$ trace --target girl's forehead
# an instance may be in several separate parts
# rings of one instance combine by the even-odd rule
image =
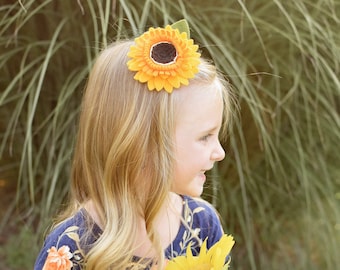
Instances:
[[[217,88],[212,85],[200,88],[188,87],[185,89],[179,89],[184,91],[180,95],[177,106],[176,115],[176,126],[189,126],[198,123],[203,125],[205,123],[210,125],[213,121],[213,125],[217,125],[221,122],[223,111],[223,101],[221,91]]]
[[[207,107],[209,107],[213,104],[219,103],[222,99],[222,94],[221,89],[215,82],[210,84],[195,84],[184,87],[180,89],[175,93],[176,97],[175,96],[176,102],[176,108],[178,112],[183,112],[188,110],[193,109],[197,111],[202,110]]]

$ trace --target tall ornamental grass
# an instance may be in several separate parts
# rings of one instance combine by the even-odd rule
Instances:
[[[89,0],[67,1],[37,0],[16,1],[3,1],[0,7],[0,158],[0,189],[15,185],[16,189],[6,202],[0,222],[0,233],[5,236],[6,244],[0,250],[3,266],[12,269],[27,269],[31,268],[47,225],[67,197],[70,166],[81,97],[88,73],[97,54],[111,42],[137,36],[152,26],[163,26],[183,18],[189,22],[192,37],[200,46],[203,55],[213,60],[232,86],[235,98],[233,121],[225,147],[228,156],[211,173],[204,197],[212,202],[220,213],[225,231],[234,235],[236,242],[232,256],[232,269],[268,269],[287,270],[336,269],[340,264],[340,169],[339,164],[340,142],[339,96],[340,90],[340,0],[263,0],[253,1],[197,0],[93,1]],[[31,256],[21,247],[34,246]],[[9,228],[18,233],[9,235]]]

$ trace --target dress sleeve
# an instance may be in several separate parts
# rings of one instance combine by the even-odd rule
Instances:
[[[221,223],[218,215],[216,210],[212,205],[207,202],[202,200],[198,200],[197,204],[204,208],[204,211],[201,211],[199,216],[198,214],[197,218],[197,222],[201,224],[199,225],[201,229],[200,234],[200,238],[203,242],[206,238],[207,240],[207,247],[208,249],[218,241],[219,241],[223,234],[223,231]]]
[[[219,241],[223,234],[223,231],[220,220],[218,216],[217,212],[213,206],[209,203],[201,199],[186,197],[187,202],[189,210],[185,215],[186,220],[191,222],[189,224],[193,231],[198,233],[197,236],[202,242],[207,238],[207,248],[209,248],[213,245],[218,241]]]
[[[64,265],[65,269],[80,270],[83,260],[83,253],[79,247],[79,243],[78,226],[61,226],[50,233],[46,239],[42,248],[37,258],[35,263],[34,270],[42,270],[45,264],[46,269],[58,269],[53,267],[54,264],[59,264]]]
[[[207,247],[208,249],[221,239],[224,233],[223,230],[218,213],[214,207],[206,201],[199,199],[195,199],[197,205],[195,209],[203,209],[197,213],[199,213],[194,220],[195,226],[201,227],[200,228],[199,238],[203,241],[207,238]],[[231,261],[230,260],[231,255],[229,253],[225,259],[225,262]]]

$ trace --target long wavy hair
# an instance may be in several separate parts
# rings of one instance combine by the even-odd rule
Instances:
[[[146,85],[133,80],[134,73],[129,71],[126,64],[128,60],[127,55],[129,49],[133,42],[126,41],[114,44],[102,51],[97,59],[89,76],[82,103],[77,141],[74,152],[71,180],[71,203],[69,209],[63,214],[70,216],[83,207],[85,203],[91,200],[101,221],[103,231],[99,238],[90,249],[85,258],[86,264],[86,269],[135,269],[131,260],[135,251],[134,241],[137,237],[137,225],[141,217],[144,218],[148,235],[159,255],[157,259],[162,264],[164,255],[159,241],[153,227],[154,220],[171,189],[174,165],[173,140],[176,122],[177,92],[181,90],[175,89],[172,94],[162,91],[149,91]],[[199,73],[190,81],[190,85],[203,86],[198,88],[204,90],[204,85],[210,85],[214,83],[221,89],[224,98],[225,120],[229,119],[230,111],[230,94],[229,89],[213,65],[202,59],[199,69]]]

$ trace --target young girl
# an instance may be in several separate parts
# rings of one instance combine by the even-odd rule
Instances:
[[[148,269],[152,267],[164,270],[165,261],[185,253],[189,244],[194,256],[199,253],[201,244],[206,238],[208,248],[218,241],[223,233],[218,216],[212,206],[198,197],[202,194],[206,171],[211,170],[215,162],[223,159],[225,155],[219,141],[219,135],[225,128],[230,108],[230,92],[212,64],[201,58],[192,40],[187,38],[187,33],[178,31],[174,25],[165,28],[152,28],[134,41],[120,42],[109,47],[100,54],[90,74],[82,104],[77,142],[73,160],[70,205],[46,239],[35,265],[35,269]]]

